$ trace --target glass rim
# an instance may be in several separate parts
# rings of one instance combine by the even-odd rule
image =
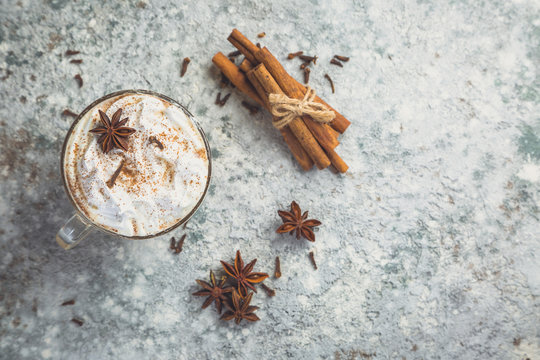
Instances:
[[[83,221],[95,227],[99,230],[103,232],[128,239],[139,240],[157,237],[165,234],[173,230],[186,223],[197,211],[207,195],[211,180],[212,168],[211,150],[205,133],[194,115],[181,104],[177,101],[165,95],[150,90],[138,89],[130,89],[117,91],[103,96],[94,101],[83,110],[75,119],[71,125],[65,137],[61,155],[61,165],[60,170],[64,187],[69,199],[76,211],[77,215],[81,216]],[[155,96],[176,106],[183,111],[186,116],[192,121],[203,140],[206,149],[208,161],[208,172],[206,185],[201,197],[191,211],[177,222],[166,229],[154,234],[142,236],[129,236],[120,234],[106,228],[89,218],[79,207],[73,197],[67,183],[64,166],[66,149],[70,138],[76,126],[83,117],[92,109],[99,104],[108,99],[125,94],[142,94]]]

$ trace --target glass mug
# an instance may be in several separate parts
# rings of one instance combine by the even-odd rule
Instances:
[[[211,153],[209,144],[204,132],[192,114],[182,105],[176,101],[164,95],[152,91],[144,90],[123,90],[106,95],[95,101],[83,110],[74,121],[69,130],[64,141],[61,157],[61,171],[64,188],[72,204],[75,209],[75,213],[58,232],[56,236],[57,243],[66,250],[71,249],[87,236],[94,230],[97,230],[123,238],[130,239],[146,239],[156,237],[165,234],[187,222],[194,214],[198,209],[202,203],[208,191],[211,177]],[[199,200],[190,212],[170,227],[155,234],[143,236],[128,236],[122,235],[107,229],[87,217],[79,208],[71,193],[67,182],[64,165],[66,152],[69,141],[78,122],[91,110],[96,106],[108,99],[127,94],[136,94],[150,95],[165,101],[179,108],[193,123],[203,140],[207,154],[208,164],[208,174],[205,188]]]

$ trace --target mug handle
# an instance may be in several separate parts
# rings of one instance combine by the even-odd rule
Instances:
[[[74,247],[90,233],[92,229],[92,225],[91,225],[86,222],[77,214],[72,216],[58,232],[56,236],[56,240],[59,245],[66,250],[68,250]]]

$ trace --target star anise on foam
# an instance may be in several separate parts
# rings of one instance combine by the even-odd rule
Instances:
[[[239,294],[243,298],[247,297],[248,292],[247,288],[249,288],[256,292],[258,292],[252,284],[259,283],[269,277],[268,273],[256,272],[252,272],[253,269],[257,260],[255,259],[245,266],[243,261],[239,250],[238,250],[235,257],[234,266],[223,261],[221,263],[226,273],[231,277],[236,280]]]
[[[307,219],[308,211],[307,211],[302,214],[299,205],[294,201],[291,202],[291,210],[290,212],[279,210],[278,214],[282,219],[284,223],[275,231],[278,233],[286,233],[288,232],[292,235],[295,231],[297,240],[302,236],[311,242],[315,242],[315,235],[312,228],[322,224],[319,220],[313,219]]]
[[[253,295],[251,291],[242,301],[242,299],[236,290],[233,290],[232,297],[230,302],[225,302],[225,305],[228,310],[220,318],[227,321],[234,319],[237,325],[244,319],[253,322],[261,319],[254,313],[259,308],[256,306],[249,306]]]
[[[124,126],[129,119],[125,118],[120,121],[122,110],[120,107],[113,115],[111,120],[103,111],[99,110],[101,125],[91,130],[89,132],[102,135],[98,138],[98,143],[101,144],[103,152],[107,153],[115,147],[127,151],[128,146],[126,138],[137,130]]]
[[[203,309],[209,306],[214,301],[217,310],[220,315],[222,311],[222,302],[226,300],[225,293],[229,293],[234,289],[231,287],[223,287],[225,283],[227,278],[224,276],[221,281],[217,284],[213,271],[210,271],[210,278],[211,284],[205,281],[201,280],[195,280],[203,289],[191,294],[197,296],[207,296],[207,297],[202,306]]]

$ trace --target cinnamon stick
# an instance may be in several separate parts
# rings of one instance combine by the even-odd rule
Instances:
[[[338,172],[345,173],[348,168],[347,164],[341,159],[334,149],[339,143],[333,129],[326,124],[321,124],[317,123],[308,116],[303,116],[304,123],[316,139],[325,152],[325,158],[329,159]],[[303,98],[303,95],[299,89],[294,87],[293,79],[288,75],[283,67],[267,49],[263,48],[256,53],[256,57],[264,64],[268,63],[273,70],[268,69],[268,73],[274,75],[275,81],[288,97]],[[304,147],[319,168],[318,160],[312,156],[320,156],[311,153],[310,150]],[[288,92],[283,88],[289,88]],[[303,146],[306,145],[300,140]],[[278,77],[281,81],[281,86]]]
[[[242,92],[261,105],[265,105],[261,99],[246,78],[246,76],[239,70],[237,66],[233,63],[222,53],[218,52],[212,59],[213,62],[232,83]]]
[[[245,73],[246,73],[254,67],[252,63],[246,58],[240,63],[239,68],[241,68],[239,69]]]
[[[269,51],[266,46],[258,51],[255,55],[258,60],[265,65],[268,71],[278,84],[284,93],[289,97],[298,99],[302,99],[304,95],[296,82],[286,71],[281,64]],[[339,143],[333,132],[331,130],[328,124],[317,123],[308,116],[303,116],[304,121],[318,141],[324,149],[334,149]]]
[[[315,101],[323,104],[335,112],[336,118],[332,121],[330,125],[316,123],[310,117],[305,116],[304,122],[326,153],[325,157],[332,162],[333,167],[338,171],[345,172],[348,167],[333,149],[340,143],[337,140],[338,132],[342,133],[350,124],[350,122],[320,98],[316,97]],[[294,92],[296,95],[290,95],[284,90],[285,94],[290,97],[303,98],[306,88],[288,74],[277,60],[266,48],[262,49],[255,45],[241,33],[237,29],[233,29],[228,39],[246,58],[241,65],[243,71],[249,71],[249,65],[254,66],[263,61],[257,58],[257,53],[264,51],[268,62],[273,61],[275,68],[279,68],[283,69],[283,77],[288,80],[291,89],[282,89]],[[304,169],[309,169],[313,164],[302,164],[300,155],[304,149],[298,148],[301,145],[295,135],[289,131],[287,127],[281,132],[289,147],[294,156]],[[267,102],[267,94],[258,97],[264,104],[265,108],[269,109]],[[254,80],[252,84],[256,90],[262,94],[260,85]],[[237,68],[231,63],[226,66],[231,66],[236,70]],[[246,93],[253,98],[247,91]],[[234,81],[230,80],[236,85]]]
[[[310,170],[313,167],[314,163],[309,155],[302,146],[298,139],[295,136],[292,131],[288,126],[284,128],[279,130],[294,157],[304,171]]]
[[[242,92],[261,105],[268,109],[268,108],[248,81],[245,74],[243,74],[223,53],[217,53],[212,60],[214,63],[231,82]],[[313,166],[313,162],[298,140],[289,128],[283,128],[280,132],[294,157],[302,168],[304,170],[310,170]]]
[[[233,29],[229,37],[228,36],[228,41],[238,49],[248,60],[254,64],[258,64],[254,55],[259,48],[248,39],[239,31],[237,29]]]
[[[293,155],[301,167],[305,170],[309,170],[313,167],[314,163],[312,159],[307,152],[303,147],[292,131],[289,127],[285,127],[279,130],[282,136],[287,144]],[[268,101],[268,97],[265,90],[257,79],[253,79],[251,82],[259,95],[262,100],[263,98],[264,106],[270,113],[270,106]],[[253,76],[248,71],[248,78]]]
[[[345,173],[348,169],[348,166],[335,151],[336,150],[330,149],[325,149],[325,151],[332,164],[332,165],[337,171],[341,173]]]
[[[341,134],[345,132],[348,127],[352,123],[317,95],[314,100],[319,103],[325,105],[329,110],[333,111],[336,115],[334,119],[330,124],[332,128]],[[294,79],[293,79],[301,90],[304,95],[307,91],[306,87]]]
[[[329,166],[331,163],[329,159],[315,138],[301,118],[297,118],[290,122],[288,126],[296,137],[304,149],[309,155],[319,169],[323,169]],[[264,99],[268,99],[268,94],[286,94],[269,72],[263,64],[259,64],[252,70],[247,73],[248,77],[251,83],[259,83],[255,87],[258,91],[264,90],[264,94],[259,93],[259,96]],[[267,101],[266,106],[268,107]]]
[[[328,149],[334,149],[339,143],[336,133],[331,127],[326,124],[322,124],[314,121],[311,117],[307,116],[302,116],[303,119],[307,126],[323,148]]]
[[[259,48],[251,42],[239,31],[237,29],[233,29],[228,39],[247,59],[255,65],[259,63],[256,58],[255,54],[259,51]],[[351,122],[338,112],[318,96],[314,100],[326,106],[331,110],[335,112],[336,116],[334,120],[329,124],[332,128],[342,134],[347,129]],[[287,74],[301,91],[305,95],[306,89],[303,85]]]

